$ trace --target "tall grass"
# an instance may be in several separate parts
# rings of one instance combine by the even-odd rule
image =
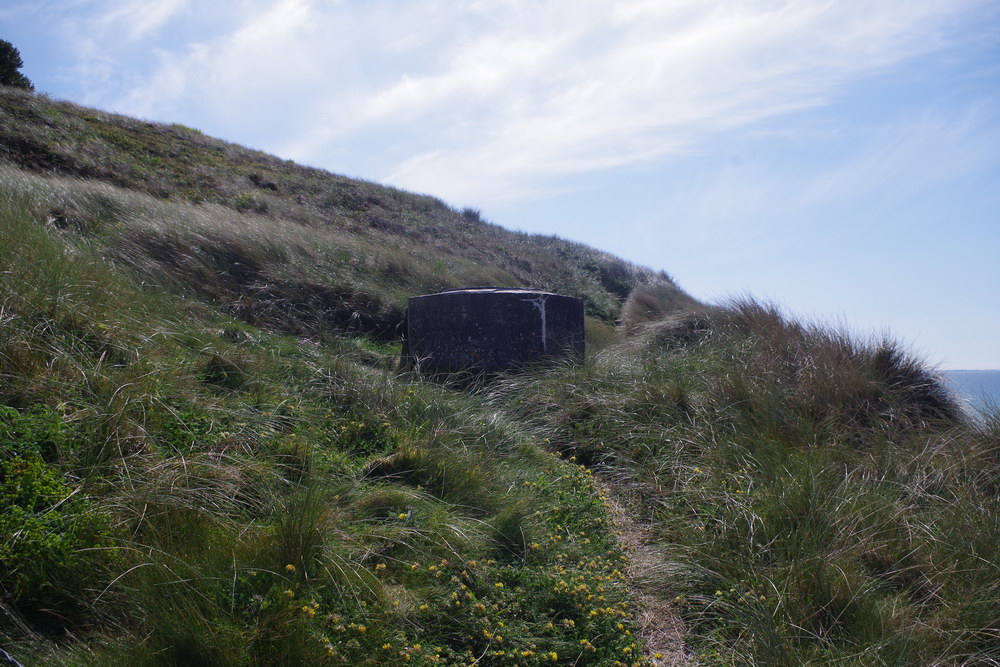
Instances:
[[[92,196],[91,185],[60,181],[69,191],[54,195],[38,180],[13,173],[0,199],[0,398],[0,495],[5,507],[0,559],[0,646],[26,664],[391,664],[545,663],[604,664],[640,654],[627,585],[617,573],[623,557],[605,524],[601,498],[585,472],[544,452],[541,441],[477,396],[393,375],[382,344],[363,338],[283,336],[225,316],[166,278],[183,280],[163,265],[145,271],[146,285],[135,283],[144,260],[108,262],[127,244],[112,232],[89,238],[44,218],[53,197],[62,203]],[[115,191],[116,218],[141,227],[140,214],[163,225],[198,225],[198,213]],[[249,224],[231,241],[243,247],[270,242]]]
[[[363,321],[350,324],[356,329],[383,331],[399,321],[405,296],[471,285],[535,286],[584,298],[589,315],[610,323],[618,316],[623,301],[636,284],[669,278],[589,247],[561,239],[510,231],[482,220],[480,214],[456,211],[437,199],[305,167],[203,135],[181,126],[153,124],[5,89],[0,91],[0,159],[19,167],[0,178],[11,179],[10,173],[58,174],[64,178],[36,180],[37,201],[56,224],[91,237],[111,236],[114,259],[152,270],[153,279],[177,279],[208,296],[221,298],[243,316],[267,318],[269,327],[290,319],[299,325],[320,319],[324,327],[346,328],[355,312]]]
[[[651,593],[672,601],[687,623],[694,654],[712,664],[993,664],[1000,661],[1000,563],[997,498],[1000,445],[995,419],[980,427],[963,416],[937,377],[891,340],[863,341],[836,329],[794,323],[773,307],[746,300],[699,312],[683,312],[637,328],[633,338],[608,349],[588,365],[511,381],[496,397],[519,410],[562,449],[590,462],[632,496],[633,510],[651,524],[650,540],[661,560],[644,583]]]
[[[634,332],[642,325],[658,321],[669,315],[675,315],[680,311],[697,309],[705,307],[681,290],[671,281],[659,280],[638,285],[630,291],[621,311],[621,328],[627,332]]]

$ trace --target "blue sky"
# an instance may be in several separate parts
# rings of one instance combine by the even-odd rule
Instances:
[[[891,333],[940,368],[1000,368],[1000,4],[990,0],[466,0],[213,0],[7,0],[0,8],[0,37],[18,46],[35,87],[51,96],[153,120],[182,123],[219,137],[329,170],[437,195],[457,207],[472,206],[503,226],[576,239],[668,273],[696,297],[712,301],[743,294],[769,299],[808,319],[845,324],[863,336]]]

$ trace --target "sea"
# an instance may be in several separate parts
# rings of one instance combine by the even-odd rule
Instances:
[[[952,390],[958,397],[969,412],[976,413],[981,413],[985,411],[996,412],[1000,409],[1000,370],[953,370],[941,372]]]

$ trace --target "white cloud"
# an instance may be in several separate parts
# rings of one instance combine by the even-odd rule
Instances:
[[[874,2],[793,0],[636,0],[612,3],[601,0],[479,0],[462,4],[440,0],[348,2],[233,0],[214,12],[239,17],[221,22],[215,36],[197,43],[160,45],[159,68],[110,105],[141,116],[184,106],[208,115],[219,125],[248,124],[261,131],[275,124],[264,143],[295,159],[339,169],[328,157],[364,141],[367,158],[355,158],[352,170],[399,185],[478,205],[537,196],[564,187],[568,175],[658,159],[697,150],[708,136],[830,101],[847,82],[933,49],[949,37],[949,22],[967,15],[986,0],[878,0]],[[165,0],[146,16],[136,0],[101,19],[127,26],[126,35],[151,34],[179,10],[185,0]]]
[[[141,39],[158,30],[186,6],[189,0],[156,0],[152,2],[148,0],[117,0],[106,4],[104,10],[94,18],[92,23],[104,34],[114,33],[123,34],[132,41]]]
[[[962,110],[924,109],[921,114],[830,132],[825,128],[800,129],[799,143],[810,145],[810,156],[789,160],[781,155],[797,143],[785,132],[764,132],[750,140],[745,132],[741,149],[765,154],[764,158],[745,161],[738,158],[711,170],[706,180],[683,194],[683,205],[691,207],[689,216],[708,238],[738,225],[768,219],[773,227],[779,219],[798,226],[819,217],[816,212],[850,204],[858,215],[864,214],[860,207],[896,210],[924,194],[987,168],[1000,156],[1000,116],[995,98]],[[850,146],[851,150],[841,150],[839,146]]]
[[[997,129],[996,99],[989,106],[985,104],[955,113],[946,114],[927,111],[921,117],[899,121],[872,133],[874,138],[865,148],[842,163],[822,171],[802,187],[797,197],[789,197],[790,204],[797,207],[818,206],[840,201],[849,201],[881,192],[889,193],[895,201],[904,201],[980,168],[995,160],[1000,151],[1000,133]]]
[[[561,176],[650,160],[689,151],[708,135],[821,103],[836,93],[841,83],[928,49],[935,41],[935,25],[958,7],[955,3],[884,3],[858,11],[852,3],[734,3],[694,4],[648,3],[614,7],[603,3],[574,3],[563,6],[569,21],[512,24],[461,49],[444,72],[399,83],[376,95],[378,115],[363,106],[358,115],[362,124],[388,118],[441,114],[457,123],[469,97],[491,95],[493,107],[475,122],[474,133],[443,127],[431,150],[406,158],[387,177],[403,187],[439,193],[453,200],[487,202],[546,192]],[[493,70],[484,67],[480,52],[517,54],[524,43],[543,46],[533,68],[518,69],[519,58],[496,58]],[[501,83],[494,88],[478,74],[485,68]]]
[[[245,3],[244,12],[229,30],[207,41],[165,46],[155,49],[159,66],[140,83],[132,87],[111,104],[115,109],[142,116],[163,115],[163,110],[183,106],[196,107],[219,118],[253,116],[255,109],[269,108],[278,98],[287,96],[300,81],[316,74],[317,66],[308,49],[316,46],[315,35],[310,35],[315,12],[309,0],[281,0],[275,3]],[[289,97],[286,102],[293,105],[295,100]]]

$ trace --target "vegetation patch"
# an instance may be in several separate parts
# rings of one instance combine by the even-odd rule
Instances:
[[[32,205],[60,211],[54,218],[100,245],[105,257],[134,267],[144,278],[173,283],[230,305],[233,313],[272,329],[288,322],[295,331],[336,329],[395,338],[407,296],[475,285],[536,287],[583,298],[590,315],[613,324],[630,289],[641,283],[671,279],[592,248],[557,238],[513,232],[483,220],[478,209],[455,210],[435,199],[302,166],[206,136],[183,126],[155,124],[53,101],[15,88],[0,87],[0,160],[46,178],[37,179],[15,170],[0,176],[10,186],[32,192]]]
[[[83,614],[79,597],[100,575],[94,571],[113,562],[111,516],[99,511],[84,493],[80,481],[64,474],[57,462],[73,454],[74,434],[57,412],[38,405],[26,411],[0,406],[0,521],[0,589],[3,599],[45,631],[55,622],[55,616],[72,611]],[[81,625],[82,617],[73,621]]]
[[[624,556],[606,525],[604,501],[585,470],[548,452],[546,444],[477,395],[394,373],[391,359],[400,347],[372,338],[289,336],[232,319],[165,281],[139,288],[129,264],[112,266],[103,259],[104,245],[80,238],[76,227],[45,224],[17,186],[5,194],[0,353],[4,403],[0,408],[0,498],[4,502],[0,612],[15,622],[0,626],[0,646],[23,662],[54,664],[395,664],[630,664],[644,659],[635,632],[635,610],[624,575]]]
[[[647,546],[658,555],[641,582],[645,593],[670,602],[685,621],[694,654],[707,664],[802,664],[824,662],[890,664],[994,662],[999,659],[1000,607],[997,497],[1000,443],[996,419],[974,424],[960,413],[938,378],[890,340],[860,342],[841,331],[791,322],[773,307],[745,301],[707,310],[684,311],[636,328],[634,337],[608,349],[585,366],[510,380],[496,395],[549,437],[559,449],[589,461],[631,499],[631,511],[650,527]]]

